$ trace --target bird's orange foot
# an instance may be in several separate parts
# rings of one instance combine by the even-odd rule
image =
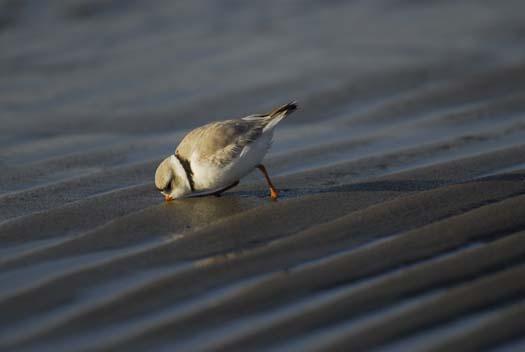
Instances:
[[[279,194],[277,190],[272,188],[271,190],[270,188],[270,196],[271,200],[275,201],[276,200],[278,199]]]

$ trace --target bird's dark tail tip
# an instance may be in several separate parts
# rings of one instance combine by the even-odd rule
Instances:
[[[275,109],[268,114],[271,117],[277,116],[282,114],[287,115],[293,112],[298,108],[297,102],[298,101],[294,100],[286,104]]]

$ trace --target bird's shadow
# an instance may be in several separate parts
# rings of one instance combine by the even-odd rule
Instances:
[[[372,192],[383,192],[388,191],[405,192],[422,191],[434,188],[450,183],[450,180],[404,180],[402,181],[381,181],[365,182],[325,187],[304,187],[290,188],[284,187],[279,189],[279,198],[280,200],[313,195],[318,195],[332,193]],[[252,197],[261,198],[267,198],[269,194],[268,191],[259,190],[249,191],[246,190],[238,191],[233,190],[224,194],[223,196]]]
[[[330,193],[374,192],[412,192],[425,191],[448,185],[457,184],[464,184],[480,182],[515,181],[525,181],[525,173],[515,173],[503,174],[465,180],[466,179],[446,179],[424,180],[388,180],[380,181],[360,182],[349,184],[328,186],[292,188],[283,187],[279,189],[280,193],[279,199],[296,198],[304,196],[325,194]],[[253,197],[260,198],[268,198],[268,191],[264,190],[245,191],[247,190],[237,191],[233,190],[223,194],[222,196]]]

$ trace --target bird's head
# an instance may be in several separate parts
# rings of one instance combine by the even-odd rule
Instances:
[[[173,154],[162,161],[156,169],[155,178],[155,184],[157,189],[163,194],[166,201],[169,201],[174,199],[181,198],[191,193],[191,189],[187,175],[180,161]]]

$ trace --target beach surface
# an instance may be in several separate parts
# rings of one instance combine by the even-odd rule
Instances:
[[[524,1],[219,1],[54,1],[0,1],[0,302],[0,351],[241,351],[264,350],[299,351],[512,351],[525,350],[525,18]],[[282,196],[270,202],[264,178],[255,171],[222,196],[164,202],[152,181],[157,164],[172,152],[184,134],[203,123],[268,111],[295,98],[301,108],[278,126],[265,164]]]

